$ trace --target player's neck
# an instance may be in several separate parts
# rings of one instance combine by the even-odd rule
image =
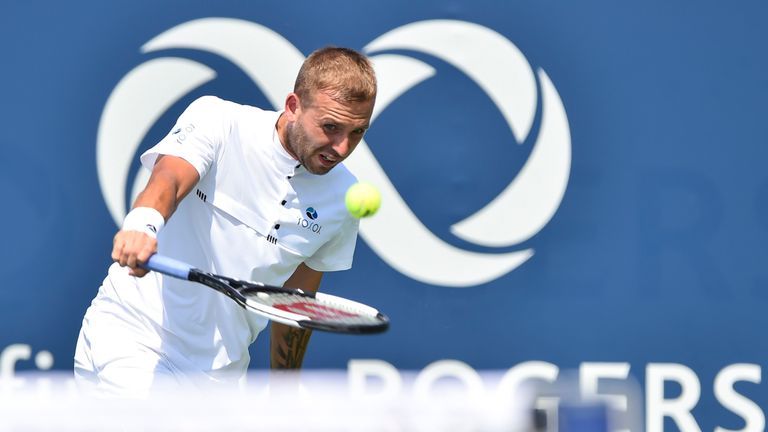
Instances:
[[[295,159],[299,160],[288,144],[287,119],[284,113],[281,113],[276,123],[275,127],[277,132],[278,138],[285,151]]]

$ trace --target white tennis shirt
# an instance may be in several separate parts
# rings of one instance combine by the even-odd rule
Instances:
[[[345,270],[351,266],[359,222],[349,215],[344,205],[344,193],[357,179],[341,164],[324,175],[311,174],[286,152],[279,140],[276,128],[279,113],[205,96],[192,103],[163,140],[141,156],[142,165],[151,170],[159,155],[171,155],[183,158],[195,167],[200,175],[200,181],[180,204],[158,237],[159,253],[184,261],[200,269],[238,278],[282,286],[301,262],[318,271]],[[181,371],[202,371],[212,378],[232,372],[239,376],[246,371],[249,361],[248,347],[266,325],[266,320],[248,315],[229,298],[204,286],[152,273],[142,278],[127,276],[127,270],[114,264],[98,295],[109,298],[109,309],[118,306],[126,316],[136,317],[134,329],[140,342],[159,352]],[[98,305],[98,296],[92,308]]]

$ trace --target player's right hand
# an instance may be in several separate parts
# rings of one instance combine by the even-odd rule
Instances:
[[[126,266],[130,268],[129,274],[138,277],[142,277],[150,272],[139,265],[146,263],[150,256],[157,252],[157,240],[144,232],[120,230],[114,237],[113,241],[112,260],[124,267]]]

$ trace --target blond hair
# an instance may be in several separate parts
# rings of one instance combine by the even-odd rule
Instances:
[[[293,92],[298,95],[303,106],[313,103],[312,96],[315,91],[323,91],[333,99],[341,103],[358,102],[363,102],[375,99],[377,86],[375,72],[369,60],[363,55],[352,49],[335,47],[325,47],[314,52],[305,60],[297,76]]]

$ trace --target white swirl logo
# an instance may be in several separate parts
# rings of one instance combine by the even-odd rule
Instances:
[[[563,105],[547,74],[541,68],[534,73],[524,56],[508,39],[485,27],[456,20],[431,20],[404,25],[383,35],[363,48],[373,61],[379,81],[379,93],[372,121],[391,103],[414,86],[436,74],[435,69],[420,60],[398,54],[381,53],[390,50],[407,50],[429,54],[452,65],[478,84],[499,109],[517,142],[524,143],[531,131],[537,107],[537,77],[541,87],[541,124],[528,160],[513,181],[491,202],[471,216],[453,225],[450,230],[457,237],[481,246],[506,247],[520,244],[535,235],[551,220],[564,196],[570,171],[571,149],[569,126]],[[433,234],[408,207],[364,141],[345,163],[357,176],[380,186],[384,203],[377,217],[361,221],[361,236],[384,261],[403,274],[421,282],[450,287],[467,287],[489,282],[515,269],[534,255],[532,249],[500,253],[472,252],[452,246]],[[97,167],[101,189],[107,206],[115,222],[119,224],[126,213],[126,184],[134,156],[144,137],[160,116],[189,91],[215,78],[216,73],[205,65],[182,58],[159,58],[145,62],[128,73],[118,84],[107,101],[99,126],[97,146]],[[292,90],[294,75],[305,58],[291,43],[270,29],[251,22],[235,19],[207,18],[184,23],[161,34],[142,46],[142,52],[184,48],[206,51],[222,56],[242,69],[262,90],[275,109],[281,109],[286,94]],[[143,168],[132,185],[132,200],[145,183],[149,174]],[[504,220],[506,231],[497,229],[496,220]]]

